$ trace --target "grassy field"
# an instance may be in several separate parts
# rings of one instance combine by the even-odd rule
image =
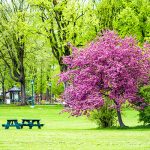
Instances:
[[[135,126],[140,125],[137,120],[138,119],[137,112],[132,110],[128,110],[124,111],[124,116],[123,116],[125,124],[129,126],[133,126],[132,128],[126,129],[97,129],[97,126],[86,118],[84,117],[80,117],[76,118],[72,117],[68,117],[68,114],[59,114],[62,108],[63,107],[57,106],[35,106],[35,108],[31,108],[28,106],[23,107],[21,106],[15,107],[17,106],[12,106],[0,105],[0,124],[5,123],[7,119],[13,119],[11,118],[18,119],[20,122],[22,118],[38,118],[46,125],[41,129],[36,128],[35,126],[32,130],[25,126],[22,130],[18,130],[12,127],[10,129],[6,130],[0,126],[0,150],[150,150],[150,129],[146,128],[134,127]]]

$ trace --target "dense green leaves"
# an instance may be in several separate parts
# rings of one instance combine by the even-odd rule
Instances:
[[[139,92],[140,95],[145,99],[146,105],[143,106],[143,109],[140,109],[139,112],[139,121],[144,123],[144,125],[149,124],[150,124],[150,85],[146,86],[141,87],[140,91]]]
[[[117,17],[114,21],[114,29],[116,29],[123,37],[127,35],[131,35],[136,37],[140,42],[147,41],[145,40],[149,41],[150,29],[150,1],[146,0],[133,0],[133,1],[125,3],[125,6],[117,16]]]

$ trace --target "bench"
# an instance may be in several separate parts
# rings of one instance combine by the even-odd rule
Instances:
[[[6,124],[2,124],[2,127],[5,127],[5,129],[9,129],[9,127],[16,127],[16,129],[20,129],[20,124],[19,124],[17,119],[8,119]]]
[[[42,126],[43,126],[45,125],[40,123],[40,119],[22,119],[22,123],[20,123],[21,128],[25,127],[23,126],[28,126],[30,130],[31,129],[33,128],[31,127],[37,126],[40,130]]]

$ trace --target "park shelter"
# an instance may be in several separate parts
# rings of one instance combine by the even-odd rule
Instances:
[[[13,102],[19,102],[20,100],[20,94],[21,90],[17,87],[15,86],[12,88],[8,90],[10,91],[8,91],[10,94],[10,101]]]

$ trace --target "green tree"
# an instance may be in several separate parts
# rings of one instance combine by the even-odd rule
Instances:
[[[114,29],[116,29],[119,33],[119,34],[123,36],[123,37],[127,35],[132,35],[134,36],[142,43],[147,40],[148,42],[150,39],[149,40],[150,34],[150,1],[148,0],[134,0],[132,1],[125,1],[125,5],[124,9],[122,9],[120,13],[119,13],[114,21]]]
[[[32,0],[34,1],[30,1],[31,5],[36,5],[41,14],[40,13],[41,21],[42,19],[44,29],[41,34],[46,34],[49,41],[51,45],[51,50],[54,56],[58,62],[60,66],[60,71],[65,71],[67,66],[63,64],[62,60],[62,56],[66,56],[71,54],[69,43],[72,43],[78,46],[81,46],[82,44],[81,38],[80,34],[82,34],[83,33],[78,31],[82,30],[81,26],[83,22],[82,19],[84,19],[83,16],[85,16],[86,11],[84,7],[85,7],[85,3],[81,0],[77,1],[71,0],[61,0],[63,1],[54,0],[50,1],[48,0],[42,1],[44,0],[38,0],[40,1]]]
[[[114,21],[116,17],[124,7],[123,0],[107,0],[99,1],[93,0],[93,12],[96,16],[96,17],[98,20],[98,22],[95,27],[95,30],[97,33],[103,30],[108,29],[113,30],[114,26],[113,28],[113,21]]]
[[[0,2],[0,17],[1,18],[0,23],[0,41],[1,39],[0,46],[0,57],[4,62],[7,66],[9,70],[11,78],[16,82],[19,82],[21,85],[21,96],[22,104],[25,104],[26,93],[25,92],[25,72],[24,61],[26,53],[26,45],[27,39],[29,32],[28,19],[27,15],[29,10],[29,6],[26,4],[25,0],[15,0],[8,3],[6,0]]]

